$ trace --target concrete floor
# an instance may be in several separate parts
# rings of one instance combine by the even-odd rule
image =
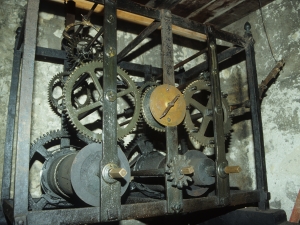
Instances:
[[[262,103],[262,110],[269,189],[271,196],[270,204],[272,208],[284,209],[289,219],[300,185],[298,166],[300,162],[300,154],[298,150],[300,142],[297,137],[300,133],[299,122],[300,117],[299,108],[300,100],[297,95],[299,87],[299,71],[297,65],[300,52],[299,47],[300,35],[299,18],[300,4],[298,0],[285,1],[277,0],[262,9],[266,27],[276,60],[285,59],[286,64],[277,81],[272,85]],[[1,80],[0,87],[0,112],[2,116],[0,135],[0,149],[4,149],[6,120],[12,62],[15,31],[17,27],[21,25],[21,19],[24,15],[26,0],[12,1],[2,0],[0,11],[0,49],[1,53],[0,58],[2,63],[0,67]],[[227,156],[230,165],[242,165],[242,173],[231,176],[231,185],[246,190],[255,188],[255,181],[253,147],[250,119],[233,124],[233,131]],[[33,117],[31,140],[34,140],[46,132],[60,128],[59,118],[51,111],[48,103],[46,90],[48,82],[54,75],[62,71],[62,66],[38,61],[36,65],[36,80],[34,90]],[[246,20],[251,23],[253,36],[256,42],[255,46],[258,77],[259,81],[265,78],[276,63],[271,55],[262,24],[260,11],[257,11],[225,28],[225,30],[243,35],[243,27]],[[229,94],[229,103],[233,104],[248,99],[244,62],[222,71],[221,75],[223,91]],[[59,49],[64,20],[61,16],[55,16],[48,12],[42,12],[39,17],[38,44],[40,46]],[[160,46],[156,44],[155,40],[147,39],[141,45],[146,53],[136,58],[132,57],[132,62],[160,66]],[[118,34],[118,48],[122,49],[143,27],[131,28],[127,24],[119,22],[121,30]],[[174,46],[175,63],[193,54],[196,50],[184,47]],[[200,62],[204,58],[200,58],[185,67],[186,69]],[[0,165],[2,161],[3,150],[0,150]],[[38,183],[34,190],[40,190]],[[232,89],[233,84],[236,88]],[[138,51],[134,52],[139,55]],[[219,42],[223,45],[227,44]]]

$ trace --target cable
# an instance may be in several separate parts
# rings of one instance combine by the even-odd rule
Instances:
[[[258,0],[259,4],[260,13],[261,13],[262,22],[265,34],[266,34],[267,40],[272,56],[276,63],[279,61],[275,59],[274,53],[272,47],[270,43],[269,37],[267,32],[266,29],[265,25],[264,20],[262,9],[261,0]]]

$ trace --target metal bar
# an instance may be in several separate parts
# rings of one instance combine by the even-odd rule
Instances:
[[[227,49],[217,55],[218,59],[219,64],[220,63],[230,58],[234,55],[244,50],[244,48],[238,47],[233,47],[228,49]],[[209,62],[205,61],[186,71],[184,77],[187,79],[189,79],[203,71],[207,70],[208,68],[208,63]],[[179,74],[176,76],[180,76],[180,74]]]
[[[209,66],[211,85],[211,94],[213,114],[213,122],[215,145],[215,154],[216,158],[215,162],[216,166],[216,194],[218,199],[219,205],[228,205],[230,200],[229,197],[230,193],[229,184],[229,176],[224,172],[224,168],[228,165],[226,158],[225,149],[226,151],[224,134],[223,113],[222,100],[219,74],[216,45],[216,40],[210,26],[207,27],[208,45]]]
[[[107,164],[114,164],[120,167],[120,163],[118,158],[117,141],[117,67],[117,40],[116,27],[117,23],[116,12],[116,1],[112,0],[105,0],[104,15],[104,50],[103,57],[104,59],[103,68],[103,131],[102,135],[103,141],[103,153],[100,165],[100,175]],[[121,187],[119,180],[114,183],[109,183],[104,180],[103,176],[101,176],[100,181],[100,209],[99,209],[101,221],[106,221],[119,220],[121,213],[121,201],[120,197]]]
[[[148,70],[149,65],[144,65],[133,63],[123,61],[119,63],[118,62],[118,67],[119,66],[125,70],[134,71],[144,73]],[[160,68],[151,66],[151,73],[154,75],[162,74],[162,69]]]
[[[265,157],[265,152],[264,145],[262,124],[260,103],[258,86],[256,66],[255,58],[254,45],[254,41],[251,35],[250,35],[245,48],[246,58],[246,62],[248,81],[249,96],[250,100],[252,129],[253,133],[254,150],[256,173],[256,180],[257,188],[260,192],[261,196],[260,195],[260,200],[258,204],[259,209],[264,210],[269,207],[268,198],[267,176],[266,172]]]
[[[22,67],[19,104],[18,119],[18,131],[16,157],[14,196],[14,217],[16,222],[20,224],[26,224],[26,217],[28,210],[28,195],[29,187],[28,189],[29,177],[29,160],[30,144],[31,122],[31,118],[33,90],[34,64],[36,46],[36,42],[38,19],[39,1],[33,0],[28,0],[25,25],[24,48]]]
[[[165,175],[165,169],[163,168],[160,169],[146,170],[133,171],[131,172],[131,176],[140,176],[151,177],[155,176],[156,177],[161,177]]]
[[[180,67],[184,65],[192,60],[206,52],[207,52],[208,49],[206,48],[202,50],[191,56],[184,60],[180,62],[175,65],[174,66],[174,70],[175,70]],[[162,76],[162,74],[160,74],[160,75],[156,77],[156,79],[160,79]]]
[[[88,52],[92,46],[95,41],[100,37],[100,34],[101,36],[104,30],[104,27],[101,27],[101,28],[98,32],[88,44],[85,49],[86,52]]]
[[[41,47],[39,47],[37,45],[36,49],[36,53],[35,51],[36,56],[45,57],[45,58],[58,59],[65,60],[66,58],[66,52],[62,50],[53,49]]]
[[[220,39],[224,41],[226,41],[242,47],[246,44],[246,40],[242,37],[238,36],[240,35],[230,33],[222,30],[220,30],[211,25],[208,26],[211,27],[211,32],[214,36],[215,38]]]
[[[118,62],[122,61],[123,58],[133,49],[147,37],[157,29],[160,25],[161,24],[160,21],[154,21],[147,27],[133,40],[118,54],[117,61]]]
[[[16,111],[17,99],[19,79],[21,60],[22,56],[22,51],[18,50],[17,49],[20,39],[23,39],[21,32],[18,32],[22,29],[17,28],[17,33],[15,44],[14,54],[12,68],[12,72],[10,92],[9,99],[7,117],[6,135],[5,140],[5,147],[4,152],[2,181],[1,200],[8,199],[10,198],[11,177],[12,169],[13,146],[14,138],[14,131],[16,115]]]
[[[172,24],[172,15],[169,10],[161,9],[161,29],[162,49],[163,79],[163,83],[175,86],[174,68],[173,53],[173,47]],[[166,185],[167,207],[167,213],[176,213],[181,212],[182,208],[182,191],[176,187],[172,187],[172,182],[168,181],[166,175],[165,180]],[[167,153],[166,157],[167,163],[174,159],[178,154],[178,138],[177,127],[172,127],[166,126],[166,139]]]
[[[100,210],[99,207],[88,207],[86,208],[49,210],[37,211],[32,211],[28,213],[28,224],[37,224],[41,225],[56,224],[75,224],[96,223],[101,221],[98,219],[97,214]],[[130,204],[122,205],[121,208],[122,215],[120,219],[146,218],[150,217],[161,216],[165,215],[167,213],[166,208],[166,200],[160,200],[153,202]],[[186,213],[216,208],[220,208],[218,207],[215,195],[214,196],[199,198],[191,199],[183,199],[183,212]],[[259,195],[258,191],[237,191],[231,194],[231,205],[234,206],[248,204],[257,202],[259,199]]]
[[[172,15],[172,21],[173,25],[175,25],[182,28],[190,30],[204,34],[205,34],[205,25],[188,19],[180,17],[181,16]]]

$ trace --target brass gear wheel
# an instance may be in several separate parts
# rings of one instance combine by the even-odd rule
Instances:
[[[214,147],[214,143],[213,124],[212,117],[213,115],[211,97],[211,87],[207,85],[208,83],[203,80],[197,80],[188,85],[184,91],[184,95],[187,106],[185,119],[184,120],[184,125],[191,138],[195,141],[204,146],[210,147]],[[227,100],[224,96],[222,99],[223,116],[224,120],[224,133],[226,138],[230,134],[231,126],[231,122],[229,106]]]
[[[162,125],[156,121],[151,112],[150,107],[150,97],[152,93],[157,86],[158,85],[151,85],[150,87],[146,89],[146,90],[142,96],[141,101],[141,109],[143,117],[148,125],[153,129],[159,132],[165,132],[165,126]]]
[[[100,142],[102,139],[102,126],[103,122],[102,119],[103,101],[102,103],[103,90],[102,86],[103,80],[103,61],[94,61],[85,64],[79,67],[71,74],[64,87],[63,91],[65,108],[69,119],[73,126],[81,133],[96,142]],[[117,86],[118,116],[117,121],[118,123],[117,136],[119,140],[127,135],[134,129],[139,118],[140,110],[140,96],[135,84],[126,72],[119,67],[117,67]],[[72,103],[72,96],[76,89],[80,88],[82,81],[87,81],[92,92],[92,101],[87,105],[77,110]],[[121,108],[121,103],[127,107],[133,107],[131,118],[122,116],[124,113]],[[134,101],[132,105],[131,98]],[[125,101],[129,99],[129,103]]]

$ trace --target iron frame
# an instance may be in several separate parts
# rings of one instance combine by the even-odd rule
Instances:
[[[251,106],[252,124],[254,140],[254,148],[257,183],[257,189],[253,191],[237,191],[233,192],[229,190],[228,180],[218,177],[216,187],[223,190],[217,192],[215,196],[192,199],[183,199],[181,191],[170,186],[166,180],[167,192],[167,200],[160,200],[153,202],[121,205],[118,194],[110,192],[105,183],[101,182],[102,197],[100,207],[95,207],[33,211],[28,211],[28,195],[30,138],[31,124],[31,115],[33,92],[34,66],[36,56],[41,56],[44,60],[53,59],[60,59],[63,65],[66,55],[64,51],[39,47],[36,46],[36,35],[38,23],[39,0],[28,0],[25,24],[17,36],[14,53],[11,90],[9,102],[5,151],[4,175],[2,185],[2,202],[3,212],[10,221],[20,224],[55,224],[92,223],[132,218],[141,218],[158,216],[177,213],[185,213],[214,208],[218,208],[227,205],[242,205],[250,203],[258,203],[259,209],[267,209],[269,200],[267,185],[262,127],[256,69],[254,53],[254,43],[251,35],[243,37],[216,29],[212,26],[198,23],[173,15],[169,10],[148,8],[127,0],[94,0],[93,2],[105,5],[105,13],[104,32],[114,38],[104,39],[104,71],[109,71],[105,80],[104,93],[109,90],[115,91],[116,86],[114,77],[117,64],[127,70],[150,73],[158,76],[163,73],[163,82],[174,86],[176,77],[183,76],[187,79],[191,79],[196,74],[209,68],[211,73],[216,74],[211,79],[213,87],[212,92],[214,98],[213,105],[217,107],[221,93],[219,86],[218,64],[223,61],[242,51],[245,51],[249,93]],[[181,74],[174,75],[171,24],[208,35],[208,46],[215,42],[216,38],[232,43],[238,46],[225,50],[217,55],[214,49],[209,48],[209,60]],[[121,61],[124,56],[139,43],[154,31],[160,24],[162,28],[163,69],[150,66],[130,63]],[[155,21],[147,28],[117,56],[116,51],[116,8],[155,19]],[[17,143],[15,175],[14,197],[11,201],[9,195],[12,170],[12,156],[14,136],[15,115],[18,114],[17,131]],[[168,159],[177,155],[178,140],[176,127],[168,127],[166,134]],[[217,154],[221,157],[221,161],[217,162],[217,166],[224,161],[225,152],[223,139],[221,134],[223,129],[219,129],[218,113],[214,113],[214,130],[217,149]],[[116,132],[110,132],[110,129],[104,129],[103,137],[104,145],[116,147]],[[116,129],[116,118],[115,114],[116,102],[106,101],[108,110],[103,112],[109,117],[110,122]],[[104,159],[119,164],[113,151],[104,153]],[[112,49],[116,52],[113,57],[105,57],[106,53]],[[104,208],[106,196],[114,200]],[[19,79],[20,81],[20,98],[17,98]],[[19,110],[16,114],[16,106],[19,101]],[[104,160],[98,167],[103,168]],[[120,185],[115,185],[117,191]],[[19,77],[20,67],[22,72]],[[109,123],[104,122],[104,127]],[[174,211],[174,205],[178,206]]]

